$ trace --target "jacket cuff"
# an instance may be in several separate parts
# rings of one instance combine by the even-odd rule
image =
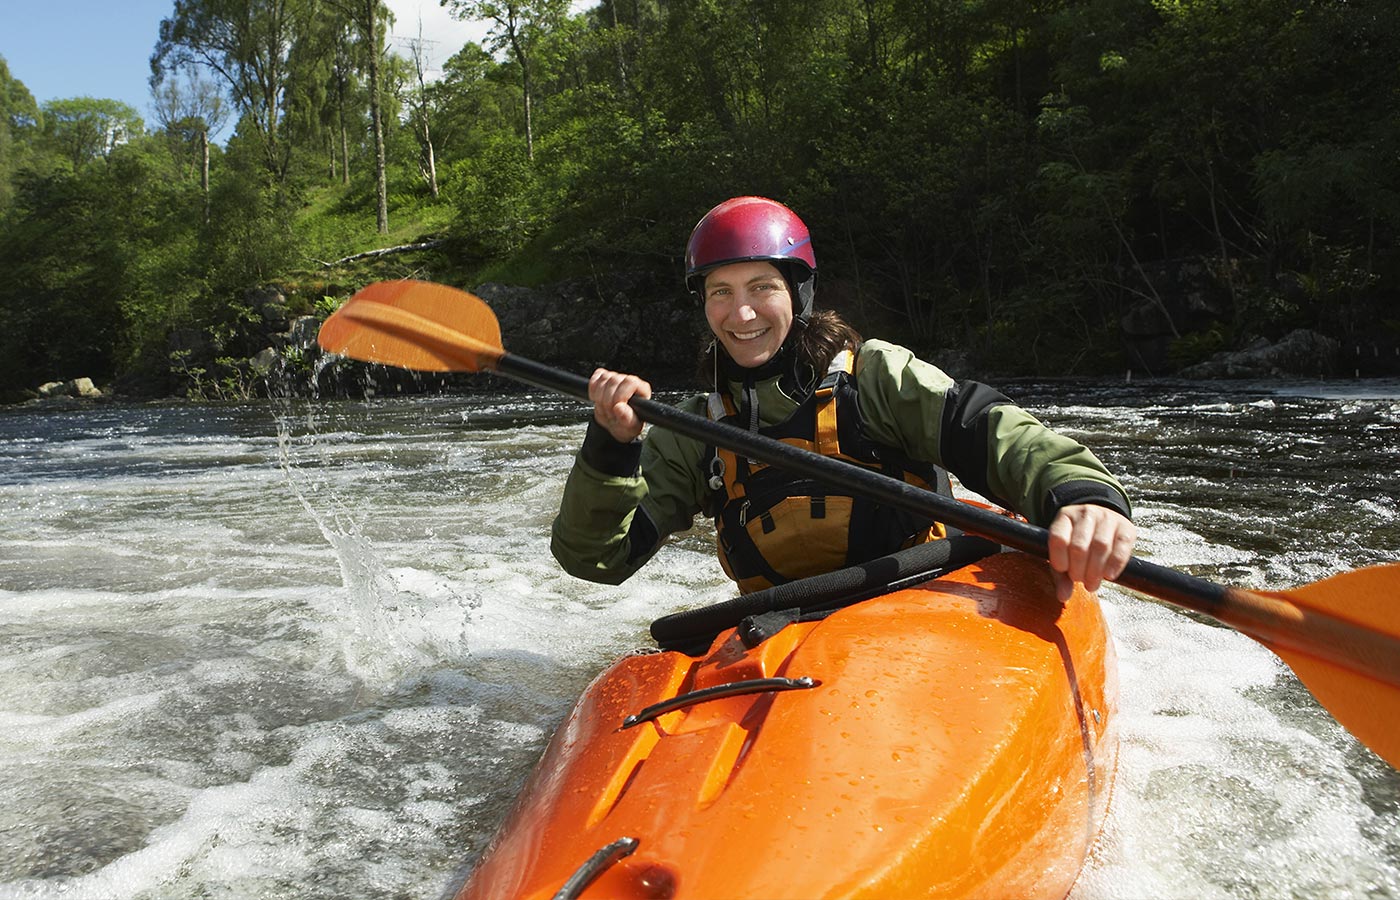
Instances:
[[[1090,480],[1077,480],[1063,483],[1051,489],[1047,497],[1047,521],[1053,519],[1060,509],[1068,505],[1091,504],[1108,507],[1131,519],[1132,513],[1126,498],[1117,490],[1106,483]]]
[[[586,463],[604,475],[619,477],[632,477],[638,473],[642,445],[640,440],[624,443],[616,441],[607,430],[591,417],[579,455]]]

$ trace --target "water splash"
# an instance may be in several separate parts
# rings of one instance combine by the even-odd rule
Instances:
[[[341,574],[342,590],[329,592],[317,601],[323,616],[320,631],[330,646],[335,647],[347,670],[366,684],[383,685],[425,674],[445,664],[460,665],[469,654],[467,637],[474,612],[481,604],[480,596],[432,573],[409,567],[390,568],[364,534],[359,521],[332,488],[307,474],[292,458],[300,443],[314,449],[318,434],[314,413],[309,408],[304,416],[277,415],[278,462],[286,483],[335,554]],[[300,439],[292,429],[295,422],[305,424],[306,436]]]

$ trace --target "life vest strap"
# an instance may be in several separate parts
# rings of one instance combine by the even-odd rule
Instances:
[[[836,456],[839,452],[839,441],[835,395],[835,391],[843,375],[849,375],[854,369],[854,355],[848,350],[843,350],[834,357],[826,374],[815,390],[814,394],[817,400],[815,442],[815,451],[824,456]]]

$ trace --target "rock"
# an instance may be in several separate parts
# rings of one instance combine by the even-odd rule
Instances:
[[[1310,330],[1296,329],[1274,344],[1258,338],[1242,350],[1217,353],[1208,361],[1184,369],[1178,374],[1188,378],[1247,378],[1293,376],[1318,376],[1334,374],[1341,343],[1334,339]]]
[[[91,379],[87,377],[82,377],[64,382],[48,382],[38,387],[37,392],[40,399],[76,398],[81,399],[99,399],[104,396],[103,392],[97,388]]]
[[[315,316],[301,316],[293,320],[286,334],[286,342],[287,346],[304,350],[316,346],[316,341],[322,320]]]
[[[469,289],[489,305],[499,321],[503,344],[512,354],[587,376],[597,365],[642,374],[659,387],[691,383],[704,321],[699,305],[687,297],[679,280],[645,273],[616,273],[534,287],[487,283]],[[477,375],[417,373],[345,360],[326,361],[315,342],[322,320],[314,315],[291,319],[285,331],[244,340],[239,372],[230,371],[192,334],[172,335],[170,347],[177,376],[183,371],[193,384],[217,383],[229,374],[242,378],[245,371],[258,373],[250,389],[329,396],[356,396],[418,393],[451,385],[469,388],[494,383]]]
[[[258,288],[245,292],[244,298],[251,310],[260,318],[265,330],[269,332],[282,332],[288,327],[288,311],[285,298],[281,292],[272,288]]]
[[[279,353],[269,346],[260,351],[249,360],[249,364],[254,372],[263,377],[267,377],[273,370],[280,357]]]
[[[1150,281],[1155,297],[1145,297],[1132,305],[1120,318],[1120,329],[1131,364],[1152,373],[1163,373],[1171,368],[1170,351],[1174,340],[1180,336],[1209,330],[1214,324],[1230,319],[1233,306],[1229,286],[1218,277],[1215,268],[1198,259],[1164,260],[1148,265],[1143,272],[1125,271],[1120,274],[1125,284],[1140,283],[1144,276]]]
[[[598,365],[673,380],[690,375],[704,326],[699,307],[687,298],[678,280],[664,283],[656,276],[645,273],[619,273],[592,279],[577,279],[534,288],[487,283],[472,290],[496,312],[506,349],[520,356],[585,373]]]

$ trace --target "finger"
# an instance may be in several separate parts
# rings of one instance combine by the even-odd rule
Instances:
[[[638,421],[635,411],[631,407],[626,401],[620,401],[613,404],[610,408],[611,417],[613,421],[620,425],[629,427]]]
[[[1116,525],[1112,521],[1099,519],[1095,523],[1094,529],[1086,548],[1082,580],[1086,589],[1092,593],[1098,590],[1107,571],[1110,558],[1115,546]]]
[[[1115,580],[1122,574],[1132,555],[1136,542],[1136,526],[1129,520],[1120,516],[1115,532],[1112,547],[1104,567],[1104,579],[1109,580]]]
[[[1057,572],[1067,572],[1070,566],[1069,555],[1069,544],[1073,528],[1073,522],[1069,514],[1061,510],[1052,522],[1048,530],[1047,557],[1052,569]]]
[[[602,399],[609,379],[616,374],[602,368],[596,368],[589,379],[588,392],[589,400],[596,404]]]
[[[1092,544],[1094,539],[1095,523],[1091,515],[1072,520],[1073,529],[1067,540],[1067,566],[1064,571],[1073,581],[1085,583],[1093,558]]]

